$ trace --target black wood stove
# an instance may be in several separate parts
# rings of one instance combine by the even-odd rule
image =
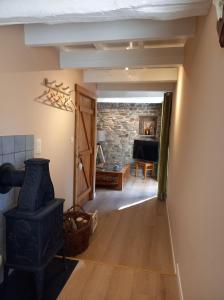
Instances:
[[[63,199],[55,199],[53,186],[49,172],[49,160],[43,159],[30,159],[25,162],[25,171],[17,170],[10,163],[3,164],[0,168],[0,193],[7,193],[13,187],[21,187],[18,199],[18,203],[17,207],[5,213],[6,223],[6,253],[5,272],[4,276],[5,280],[5,284],[7,284],[8,272],[10,268],[32,272],[34,273],[38,299],[42,298],[44,279],[44,270],[47,265],[59,250],[63,248]]]

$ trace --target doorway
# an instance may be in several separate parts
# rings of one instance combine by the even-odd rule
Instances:
[[[151,188],[148,192],[146,188],[140,188],[143,184],[147,187],[152,181],[156,179],[158,162],[158,153],[161,123],[163,92],[157,93],[151,94],[147,92],[148,98],[142,97],[138,97],[102,98],[98,97],[97,101],[97,142],[100,144],[103,151],[105,160],[101,168],[101,160],[97,167],[97,177],[96,181],[97,187],[113,190],[123,190],[129,193],[130,189],[127,185],[128,181],[135,185],[137,192],[139,186],[139,193],[143,198],[147,198],[147,194],[152,197]],[[153,181],[154,194],[156,197],[157,193],[156,186]],[[144,162],[147,168],[144,168],[140,161]],[[136,171],[136,162],[139,162],[139,167]],[[145,190],[144,196],[140,191]],[[152,104],[152,94],[154,102]],[[140,196],[138,196],[136,200],[137,202]],[[148,127],[151,130],[147,131]],[[156,94],[156,101],[154,99]]]

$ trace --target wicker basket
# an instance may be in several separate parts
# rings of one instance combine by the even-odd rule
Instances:
[[[66,256],[75,256],[81,253],[88,248],[89,244],[89,239],[91,231],[91,216],[85,212],[81,206],[76,205],[72,207],[68,210],[68,211],[64,213],[64,225],[63,223],[64,231],[64,251]],[[75,230],[73,226],[73,225],[75,221],[78,217],[81,217],[88,221],[87,224],[84,225],[80,228]]]

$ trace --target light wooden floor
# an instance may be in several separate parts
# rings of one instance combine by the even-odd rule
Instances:
[[[117,211],[108,212],[100,215],[99,225],[94,235],[92,236],[89,248],[78,258],[102,262],[117,265],[123,265],[127,266],[154,270],[165,273],[173,273],[172,257],[168,230],[168,226],[166,214],[165,203],[152,199],[142,203]]]
[[[177,283],[173,268],[165,203],[155,199],[157,187],[157,183],[151,179],[143,180],[139,178],[131,177],[123,192],[101,189],[97,191],[95,200],[87,203],[85,210],[92,211],[96,209],[100,212],[99,224],[94,234],[91,239],[89,248],[81,255],[77,257],[80,261],[58,299],[97,300],[106,299],[110,300],[119,299],[129,300],[162,299],[177,300]]]
[[[61,300],[137,300],[174,300],[178,299],[178,294],[175,275],[162,275],[157,273],[139,269],[139,270],[127,267],[115,266],[87,261],[81,261],[75,269],[69,280],[58,299]]]

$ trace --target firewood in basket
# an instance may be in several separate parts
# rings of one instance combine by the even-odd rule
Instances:
[[[88,222],[85,218],[83,221],[83,225],[87,225]]]
[[[72,224],[73,230],[77,230],[77,226],[73,218],[70,219],[72,220],[70,220]]]
[[[78,217],[77,219],[76,217],[76,224],[78,229],[82,227],[83,222],[83,218],[82,217]]]

